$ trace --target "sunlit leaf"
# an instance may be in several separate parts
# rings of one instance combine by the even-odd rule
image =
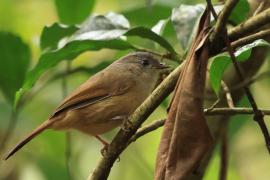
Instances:
[[[95,3],[95,0],[63,0],[65,1],[59,0],[54,0],[59,18],[62,23],[71,25],[74,24],[78,24],[84,21],[89,15],[92,11]]]
[[[8,101],[12,104],[14,100],[14,96],[16,91],[21,87],[25,77],[26,72],[28,68],[30,60],[30,50],[27,44],[26,44],[17,36],[10,33],[2,32],[0,32],[0,52],[1,50],[0,59],[0,87],[4,95]]]
[[[231,63],[231,59],[228,53],[223,53],[223,54],[212,57],[213,61],[210,68],[210,80],[212,87],[216,94],[217,95],[218,95],[220,90],[220,86],[223,74],[226,69]],[[235,55],[238,61],[243,62],[241,61],[245,61],[250,57],[252,49],[256,47],[265,46],[269,46],[270,44],[264,40],[260,39],[259,39],[238,49],[235,53]]]
[[[95,40],[101,40],[108,39],[106,40],[118,38],[124,34],[126,32],[127,32],[130,27],[129,22],[123,15],[110,12],[109,14],[103,15],[92,16],[81,26],[79,31],[76,32],[72,39],[73,40],[84,40],[88,39]]]
[[[193,32],[194,27],[198,19],[201,15],[203,12],[205,8],[205,5],[200,4],[196,5],[183,5],[183,4],[178,7],[179,8],[174,8],[172,12],[171,19],[172,22],[174,26],[177,36],[179,42],[183,50],[187,48],[191,38],[191,36]]]
[[[159,21],[158,22],[155,26],[153,26],[151,30],[157,34],[160,35],[162,35],[167,24],[169,20],[170,19],[163,19]]]

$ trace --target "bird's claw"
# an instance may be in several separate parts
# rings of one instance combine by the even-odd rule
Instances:
[[[130,118],[125,118],[121,126],[121,129],[126,132],[129,132],[131,130],[132,124],[132,122],[128,119]]]
[[[106,157],[108,152],[108,149],[109,145],[104,145],[104,146],[100,151],[101,155],[104,157]]]

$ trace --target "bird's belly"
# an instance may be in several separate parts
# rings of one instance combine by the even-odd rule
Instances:
[[[122,123],[122,119],[116,118],[114,117],[125,116],[129,116],[139,105],[143,100],[133,99],[129,99],[122,95],[123,96],[115,96],[94,104],[82,108],[71,110],[66,112],[65,117],[63,118],[54,125],[54,129],[68,129],[73,128],[88,134],[92,135],[96,135],[104,133],[113,129],[118,126]]]

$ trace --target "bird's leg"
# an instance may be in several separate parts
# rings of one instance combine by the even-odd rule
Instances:
[[[100,137],[101,136],[95,135],[95,139],[96,137],[104,146],[100,151],[100,152],[103,157],[106,156],[106,155],[108,151],[108,149],[109,143]],[[116,158],[118,159],[118,162],[120,162],[120,157]]]
[[[104,146],[101,150],[100,153],[101,151],[102,156],[106,156],[106,154],[108,150],[109,143],[100,137],[101,136],[95,135],[95,138],[101,142]]]

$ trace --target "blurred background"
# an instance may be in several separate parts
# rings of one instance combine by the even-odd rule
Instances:
[[[65,133],[48,130],[41,134],[9,160],[0,162],[0,179],[11,180],[43,180],[68,179],[65,157],[66,140]],[[239,115],[232,118],[230,125],[230,162],[228,174],[228,179],[268,180],[270,176],[270,170],[269,155],[266,149],[262,135],[256,123],[252,120],[252,116]],[[41,52],[39,46],[39,40],[43,27],[60,21],[60,15],[57,9],[57,1],[49,0],[0,0],[0,31],[10,32],[20,37],[24,43],[30,46],[31,54],[30,69],[36,64]],[[170,17],[171,9],[184,3],[193,4],[204,2],[197,0],[157,0],[153,1],[137,0],[95,0],[89,7],[89,14],[103,14],[111,11],[124,14],[129,20],[132,27],[140,26],[153,27],[159,20]],[[47,83],[33,96],[29,97],[21,108],[17,118],[16,128],[4,150],[1,154],[1,159],[5,152],[22,138],[46,119],[63,98],[62,79],[58,78]],[[162,128],[148,134],[129,146],[127,150],[120,156],[121,160],[114,165],[109,179],[114,180],[153,179],[156,153]],[[85,179],[97,163],[101,155],[99,150],[103,147],[96,139],[72,130],[71,135],[71,173],[74,179]],[[97,66],[104,61],[108,63],[128,53],[128,51],[102,50],[97,52],[88,52],[84,53],[72,61],[71,68],[83,67],[92,68],[93,72],[78,72],[66,77],[67,83],[67,91],[70,92],[83,82],[88,79],[91,74],[99,70]],[[270,76],[268,75],[251,86],[259,107],[270,109],[269,93],[270,85]],[[12,106],[0,91],[0,139],[7,129],[12,110]],[[219,171],[219,146],[205,175],[205,180],[217,179]],[[39,79],[37,86],[60,72],[65,72],[67,62],[62,62]],[[145,123],[166,117],[166,101],[154,113]],[[173,30],[167,30],[164,36],[176,49],[180,49]],[[153,44],[149,41],[134,38],[134,42],[150,48]],[[109,141],[113,138],[117,131],[117,129],[102,136]],[[270,67],[267,60],[259,72],[269,71]],[[243,99],[239,105],[248,106],[247,100]],[[0,50],[0,67],[1,65],[1,48]],[[71,8],[70,14],[74,13]],[[267,116],[266,121],[270,120]]]

